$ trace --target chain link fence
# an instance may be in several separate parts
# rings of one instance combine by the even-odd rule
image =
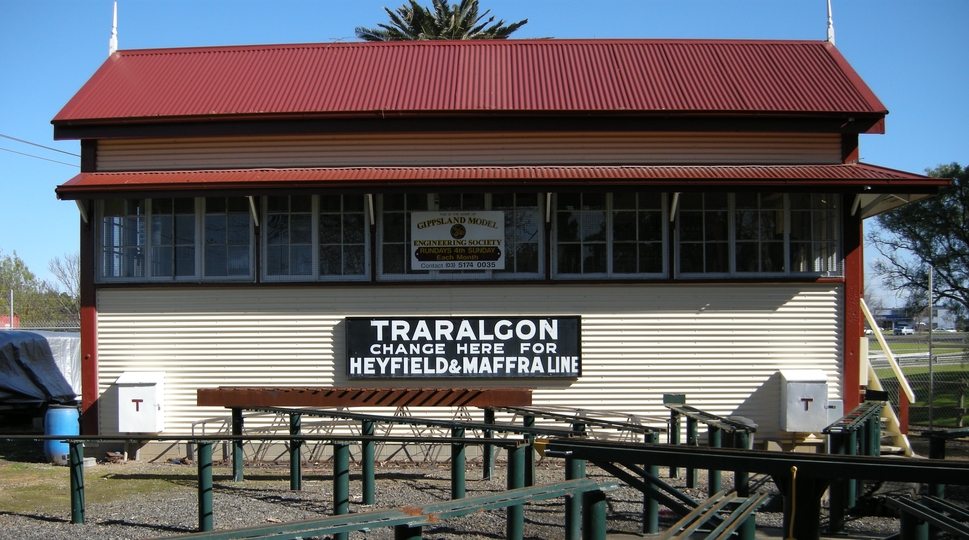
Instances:
[[[934,333],[932,337],[932,361],[930,366],[928,333],[914,336],[886,336],[886,341],[915,395],[917,401],[909,405],[909,427],[918,430],[933,428],[939,429],[969,426],[967,411],[967,397],[969,387],[969,335],[957,333]],[[885,355],[872,337],[869,360],[897,412],[899,409],[899,383]]]
[[[80,332],[80,321],[77,319],[16,319],[17,323],[13,330],[30,331],[76,332]],[[0,328],[1,331],[8,328]]]

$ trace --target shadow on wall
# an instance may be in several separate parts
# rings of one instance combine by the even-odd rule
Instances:
[[[784,435],[780,430],[780,417],[782,378],[779,371],[773,374],[731,413],[731,416],[739,416],[748,418],[757,424],[755,445],[761,446],[759,441],[778,438]]]

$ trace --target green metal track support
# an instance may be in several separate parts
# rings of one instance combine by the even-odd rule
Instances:
[[[708,493],[719,493],[722,489],[722,478],[720,470],[708,470]],[[722,442],[722,429],[718,426],[710,424],[708,427],[708,446],[712,448],[721,448]]]
[[[375,505],[375,442],[371,440],[362,441],[362,501],[364,505]],[[375,431],[375,425],[373,421],[366,420],[362,422],[362,435],[370,437],[374,435]]]
[[[507,479],[507,487],[509,490],[524,487],[524,475],[525,445],[517,445],[508,448]],[[524,520],[524,504],[515,504],[507,507],[506,512],[506,540],[522,540],[523,536]]]
[[[494,450],[495,446],[491,444],[485,444],[482,449],[483,457],[483,480],[492,480],[494,471]],[[495,424],[495,412],[493,408],[484,408],[484,424]],[[494,431],[489,429],[484,429],[482,435],[486,438],[492,438],[494,435]]]
[[[535,485],[535,452],[534,448],[535,436],[532,434],[528,434],[524,436],[528,446],[525,449],[525,456],[524,485],[529,487]],[[527,428],[535,428],[535,416],[526,414],[523,418],[523,425]]]
[[[734,485],[734,489],[738,496],[747,498],[750,497],[750,484],[749,471],[735,471],[734,476],[735,480]],[[756,522],[755,515],[750,515],[738,529],[739,540],[755,540]],[[750,445],[749,433],[744,431],[736,431],[734,440],[736,446],[742,449],[748,449]]]
[[[591,491],[583,494],[583,540],[606,540],[607,506],[607,502],[605,494],[601,491]]]
[[[465,497],[466,473],[466,445],[461,443],[453,443],[451,446],[451,499],[461,499]],[[452,432],[452,438],[465,438],[465,429],[462,427],[453,427]]]
[[[213,486],[212,443],[208,441],[204,441],[198,443],[198,490],[199,512],[199,531],[204,532],[213,530]]]
[[[672,445],[680,445],[680,415],[678,411],[671,409],[670,412],[671,415],[668,433],[668,442]],[[679,478],[679,467],[669,467],[669,478]]]
[[[686,446],[696,447],[699,444],[698,437],[698,423],[696,419],[688,416],[686,420]],[[695,468],[691,467],[686,467],[686,488],[697,488],[697,472]]]
[[[405,524],[394,526],[394,540],[420,540],[422,537],[422,526],[412,526]]]
[[[659,504],[655,496],[657,491],[656,486],[650,483],[646,482],[644,474],[644,481],[647,485],[647,489],[643,491],[644,500],[643,505],[642,532],[645,534],[650,534],[658,532],[659,528]],[[644,442],[648,444],[658,444],[659,440],[659,434],[655,432],[644,434]],[[655,478],[659,473],[659,467],[654,464],[644,464],[644,471]]]
[[[297,439],[291,439],[289,443],[290,445],[290,489],[294,491],[301,490],[302,481],[301,468],[302,461],[301,458],[301,451],[302,441]],[[290,413],[290,435],[298,437],[301,433],[301,415],[298,413]]]
[[[244,458],[243,445],[243,441],[237,438],[232,441],[232,456],[233,478],[233,482],[243,482],[243,464]],[[243,434],[243,414],[241,408],[231,408],[231,430],[233,435],[239,437]]]
[[[69,447],[70,480],[71,500],[71,524],[83,524],[85,521],[85,508],[84,489],[83,466],[83,443],[79,441],[68,441]]]
[[[334,443],[333,448],[333,515],[344,515],[349,514],[349,479],[350,475],[349,468],[349,445],[345,443]],[[334,540],[348,540],[348,532],[341,532],[333,535]]]
[[[565,499],[565,540],[579,540],[581,536],[581,530],[582,500],[580,496],[576,495],[568,495]],[[584,460],[567,457],[565,461],[566,463],[566,480],[572,480],[586,478],[586,461]]]

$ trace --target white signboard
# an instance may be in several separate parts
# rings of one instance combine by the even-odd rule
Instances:
[[[411,216],[411,269],[416,270],[501,270],[505,268],[504,213],[500,211],[450,211],[446,212],[413,212]]]

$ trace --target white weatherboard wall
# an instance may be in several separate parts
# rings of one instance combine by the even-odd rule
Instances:
[[[685,393],[689,404],[714,414],[745,416],[758,424],[757,440],[779,436],[780,369],[818,369],[827,375],[830,398],[840,399],[843,297],[841,284],[623,284],[453,285],[347,286],[99,289],[98,294],[98,333],[101,434],[117,433],[117,399],[111,399],[112,384],[125,371],[165,371],[166,434],[189,434],[193,420],[227,415],[226,409],[196,407],[196,389],[223,386],[274,386],[291,387],[336,386],[499,386],[513,384],[538,387],[534,394],[534,406],[558,406],[617,411],[656,418],[654,425],[663,425],[669,413],[662,405],[663,393]],[[550,381],[522,379],[447,381],[418,380],[356,381],[346,380],[343,319],[349,316],[573,315],[581,315],[582,378]],[[451,410],[433,412],[450,418]]]

